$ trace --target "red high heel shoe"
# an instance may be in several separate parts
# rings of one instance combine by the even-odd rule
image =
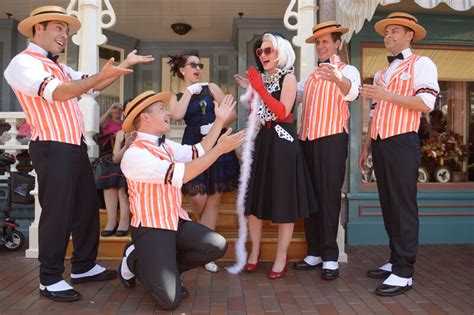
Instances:
[[[254,264],[248,263],[247,262],[244,268],[244,271],[249,272],[249,273],[254,272],[257,268],[257,263]]]
[[[267,274],[268,278],[272,280],[283,278],[287,270],[288,265],[289,261],[288,256],[286,256],[286,260],[285,265],[281,271],[280,272],[276,272],[272,270]]]
[[[247,262],[244,268],[244,271],[249,272],[249,273],[254,272],[257,268],[258,261],[260,257],[260,252],[257,259],[257,263],[254,264],[248,263]]]

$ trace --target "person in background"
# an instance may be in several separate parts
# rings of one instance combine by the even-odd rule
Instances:
[[[184,119],[186,126],[183,137],[182,144],[193,145],[197,144],[207,135],[215,120],[214,101],[220,104],[224,98],[224,92],[214,83],[201,83],[201,73],[204,66],[201,62],[197,51],[192,51],[185,54],[179,53],[171,57],[169,62],[172,74],[183,81],[182,89],[171,102],[170,107],[171,117],[176,120]],[[189,196],[192,209],[200,223],[212,229],[216,226],[222,193],[233,191],[238,187],[239,164],[235,152],[233,151],[220,156],[212,166],[194,179],[183,185],[183,193]],[[237,116],[235,109],[225,122],[222,134],[230,124],[235,121]],[[218,272],[219,268],[214,262],[210,262],[204,266],[207,271]]]
[[[112,152],[113,148],[112,142],[112,138],[116,136],[117,132],[122,129],[122,108],[119,103],[113,103],[107,110],[100,118],[99,122],[100,130],[100,137],[98,140],[101,156],[110,152]]]
[[[101,233],[101,237],[108,237],[114,235],[118,237],[122,237],[128,235],[130,219],[129,204],[126,179],[120,168],[120,163],[124,153],[133,141],[136,133],[126,133],[121,130],[116,134],[113,152],[107,167],[103,175],[101,175],[97,183],[97,189],[103,189],[105,203],[107,211],[107,221],[106,225]],[[117,223],[117,210],[120,210],[120,217]]]

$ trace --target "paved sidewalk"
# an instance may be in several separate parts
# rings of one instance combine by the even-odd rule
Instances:
[[[319,278],[319,270],[305,271],[296,271],[290,268],[285,278],[273,281],[266,278],[266,273],[272,266],[268,263],[259,265],[256,273],[234,276],[222,271],[214,275],[201,268],[185,274],[184,282],[191,294],[173,314],[370,314],[474,314],[474,245],[422,245],[419,250],[414,281],[414,288],[405,295],[392,298],[382,298],[374,295],[373,291],[381,281],[365,277],[366,270],[382,264],[388,255],[388,249],[384,246],[346,246],[349,262],[341,265],[341,277],[334,281],[328,282]],[[2,249],[0,253],[0,314],[137,314],[166,314],[156,308],[150,297],[146,295],[139,284],[134,290],[125,290],[118,280],[99,283],[89,283],[75,286],[83,296],[81,301],[73,303],[59,303],[40,297],[38,293],[38,260],[24,259],[24,252],[11,253]],[[115,269],[118,265],[118,261],[103,261],[104,266]],[[69,276],[70,268],[68,260],[66,271]]]

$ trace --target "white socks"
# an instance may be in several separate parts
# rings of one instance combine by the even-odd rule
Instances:
[[[322,262],[322,261],[321,257],[317,256],[311,256],[309,255],[305,257],[304,260],[307,264],[314,266],[317,265]]]
[[[85,277],[94,276],[101,273],[106,270],[105,268],[97,264],[93,267],[93,268],[88,271],[84,273],[76,274],[71,273],[71,278],[78,279],[76,278],[81,278]]]
[[[73,289],[73,287],[68,284],[65,280],[63,280],[51,285],[45,286],[41,284],[39,286],[40,290],[42,290],[42,291],[46,289],[50,292],[52,292],[63,291]]]

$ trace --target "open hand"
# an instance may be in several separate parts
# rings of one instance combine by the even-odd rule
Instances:
[[[388,99],[387,98],[387,94],[388,92],[384,86],[365,84],[360,88],[360,95],[366,97],[370,98],[377,101],[384,100]]]
[[[327,81],[336,82],[340,82],[343,78],[342,74],[337,67],[336,55],[332,55],[330,59],[330,63],[321,63],[315,70],[315,74],[320,78]]]
[[[138,64],[148,63],[154,61],[155,58],[151,55],[141,56],[143,55],[137,55],[137,50],[135,49],[128,54],[126,59],[127,67],[131,67],[132,66]]]
[[[255,91],[258,91],[262,89],[265,89],[262,78],[260,74],[254,67],[250,67],[247,72],[247,78],[250,84]]]
[[[104,80],[121,76],[133,73],[133,70],[116,66],[113,64],[115,60],[112,56],[103,67],[99,73],[102,77],[103,81]]]
[[[233,112],[236,105],[236,101],[234,99],[232,95],[228,94],[229,95],[225,95],[220,105],[215,100],[214,103],[214,111],[216,116],[216,120],[220,121],[223,123],[226,121]]]
[[[236,82],[239,86],[240,87],[246,89],[249,85],[249,81],[245,78],[238,74],[236,74],[233,76]]]
[[[233,134],[231,134],[232,132],[232,128],[229,128],[219,139],[216,145],[216,149],[220,150],[221,154],[227,153],[235,149],[241,145],[244,142],[245,138],[245,130],[243,130],[237,133]]]

